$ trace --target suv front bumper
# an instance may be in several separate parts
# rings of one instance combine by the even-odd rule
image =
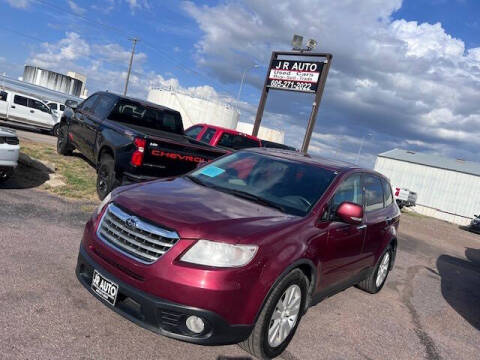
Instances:
[[[197,344],[210,345],[219,345],[234,344],[245,340],[251,333],[254,325],[230,325],[219,315],[210,311],[175,303],[150,295],[123,282],[104,269],[92,259],[81,244],[76,269],[76,275],[81,284],[107,306],[121,315],[141,326],[156,333],[180,340]],[[97,297],[91,287],[91,283],[94,269],[112,281],[119,285],[119,290],[116,303],[114,307],[104,300]],[[195,334],[186,328],[185,321],[191,314],[204,319],[205,329],[201,334]]]

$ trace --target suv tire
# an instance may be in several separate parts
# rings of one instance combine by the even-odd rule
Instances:
[[[70,156],[72,153],[74,149],[73,145],[70,142],[70,138],[69,140],[67,128],[65,124],[61,125],[58,131],[57,144],[57,153],[58,153],[65,156]]]
[[[97,181],[96,186],[98,195],[100,200],[103,200],[113,189],[119,185],[115,172],[115,165],[114,160],[112,156],[108,154],[103,154],[97,167]]]
[[[274,288],[268,298],[262,310],[248,339],[239,344],[240,347],[254,356],[260,359],[270,359],[279,356],[287,347],[294,335],[304,313],[305,306],[308,290],[308,280],[300,269],[295,269],[285,276]],[[298,307],[295,319],[288,315],[295,312],[296,305]],[[282,336],[281,331],[283,327],[288,332]],[[268,336],[276,333],[278,336],[272,336],[270,340]],[[292,304],[282,309],[282,305],[288,304]],[[287,295],[292,295],[292,299],[287,299]],[[275,329],[279,329],[280,333],[275,332]]]
[[[6,169],[0,169],[0,183],[6,182],[9,178],[13,175],[14,171],[13,169],[8,169],[8,168]]]
[[[368,277],[364,280],[357,284],[357,287],[369,293],[374,294],[380,291],[384,285],[386,281],[388,274],[390,271],[394,253],[393,255],[392,247],[389,245],[378,261],[375,268]]]

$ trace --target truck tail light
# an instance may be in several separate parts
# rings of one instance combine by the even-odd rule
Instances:
[[[396,188],[395,195],[397,197],[398,197],[400,192],[400,188]]]
[[[136,148],[136,149],[132,155],[131,160],[131,165],[138,167],[142,165],[144,157],[144,153],[146,145],[146,139],[136,138],[134,140],[134,144]]]

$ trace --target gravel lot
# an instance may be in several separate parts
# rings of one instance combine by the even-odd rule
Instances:
[[[0,242],[2,246],[0,258],[0,302],[3,311],[0,320],[0,352],[3,359],[249,359],[248,355],[236,346],[212,347],[195,346],[156,335],[133,324],[111,311],[90,295],[76,280],[74,272],[78,247],[84,224],[90,215],[83,211],[84,204],[77,202],[67,202],[57,197],[35,189],[5,189],[0,187]],[[310,308],[282,359],[480,359],[480,236],[466,232],[453,225],[423,217],[404,215],[401,221],[399,248],[396,267],[389,277],[383,290],[378,295],[369,295],[355,288],[349,289]]]

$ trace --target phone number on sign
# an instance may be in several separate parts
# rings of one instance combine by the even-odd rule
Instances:
[[[305,83],[292,81],[278,80],[271,80],[270,85],[270,87],[281,88],[286,89],[290,89],[302,91],[313,91],[315,90],[311,89],[312,85],[311,83]]]

